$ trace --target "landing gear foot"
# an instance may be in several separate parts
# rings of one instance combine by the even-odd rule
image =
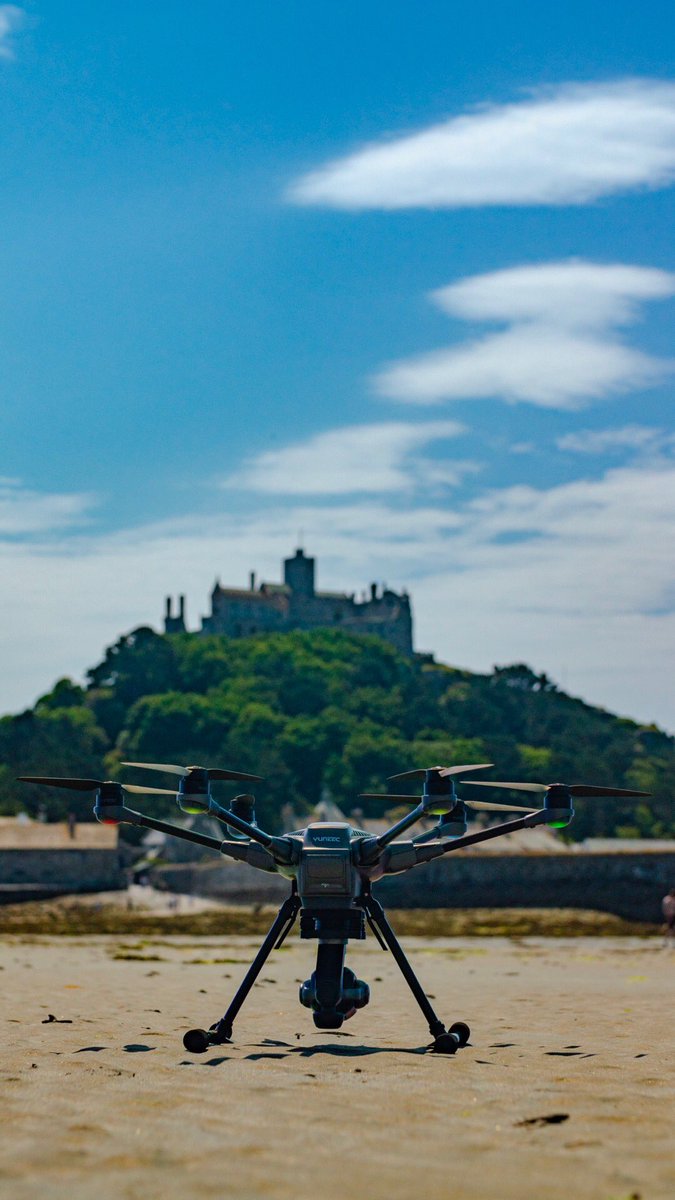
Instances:
[[[185,1033],[183,1040],[183,1044],[186,1050],[191,1053],[197,1054],[206,1052],[212,1043],[209,1032],[201,1029],[192,1029]]]
[[[458,1035],[451,1031],[436,1036],[430,1048],[434,1053],[455,1054],[461,1044]]]
[[[470,1035],[470,1027],[464,1022],[454,1022],[450,1027],[449,1033],[456,1035],[459,1039],[459,1044],[460,1048],[464,1047],[468,1042]]]
[[[227,1031],[218,1031],[217,1024],[208,1030],[198,1029],[189,1030],[183,1037],[183,1045],[188,1052],[196,1054],[204,1053],[212,1046],[231,1042],[231,1029]]]

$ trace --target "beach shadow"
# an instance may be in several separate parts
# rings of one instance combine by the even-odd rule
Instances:
[[[587,1058],[597,1056],[593,1053],[585,1053],[580,1050],[564,1050],[560,1051],[545,1051],[546,1056],[577,1057]]]
[[[430,1052],[428,1047],[411,1048],[407,1047],[379,1047],[359,1045],[353,1046],[338,1045],[331,1043],[303,1047],[290,1047],[286,1053],[264,1053],[247,1055],[246,1060],[255,1061],[262,1059],[284,1059],[290,1056],[295,1056],[307,1058],[319,1055],[328,1055],[349,1058],[368,1056],[376,1054],[403,1054],[424,1055]],[[450,1057],[437,1055],[437,1057]]]
[[[146,1052],[153,1051],[156,1047],[143,1044],[138,1044],[132,1043],[124,1046],[123,1049],[125,1052],[132,1053]]]
[[[194,1060],[181,1060],[178,1065],[184,1066],[216,1067],[231,1060],[226,1056],[219,1056],[202,1061]]]
[[[565,1113],[554,1113],[526,1119],[514,1123],[514,1127],[542,1127],[548,1125],[555,1125],[565,1123],[569,1118],[569,1114]]]
[[[75,1053],[94,1052],[99,1052],[104,1050],[109,1047],[103,1046],[86,1046],[79,1049]]]

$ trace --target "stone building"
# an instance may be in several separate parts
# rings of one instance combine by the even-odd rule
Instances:
[[[125,886],[126,880],[118,847],[118,828],[94,822],[70,823],[66,822],[46,823],[29,820],[24,813],[16,817],[0,817],[0,905],[24,900],[43,899],[68,893],[81,893],[116,890]]]
[[[224,587],[217,581],[211,594],[211,613],[202,619],[200,633],[239,637],[264,632],[281,632],[325,627],[342,629],[349,633],[376,634],[393,644],[398,650],[408,655],[413,655],[411,600],[406,592],[398,593],[372,583],[367,594],[357,600],[355,594],[317,591],[315,585],[315,560],[298,548],[293,556],[283,561],[283,583],[257,582],[252,572],[248,589]],[[171,598],[167,596],[164,626],[167,633],[186,631],[185,600],[181,595],[176,613]]]

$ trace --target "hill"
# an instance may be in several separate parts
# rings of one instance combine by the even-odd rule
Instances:
[[[263,635],[234,640],[222,636],[160,635],[144,626],[120,638],[89,673],[86,688],[62,678],[30,711],[0,719],[0,812],[45,810],[48,819],[60,819],[75,805],[84,816],[90,804],[70,794],[18,784],[17,773],[139,778],[118,763],[126,759],[221,765],[261,774],[267,781],[257,789],[259,820],[278,828],[282,806],[289,801],[300,811],[311,808],[326,787],[336,802],[350,812],[360,791],[382,791],[386,776],[421,764],[493,761],[495,778],[599,783],[643,789],[655,795],[650,803],[580,802],[570,833],[575,838],[612,835],[661,837],[675,835],[675,740],[654,727],[645,728],[565,694],[550,680],[521,664],[495,668],[490,675],[472,674],[420,656],[411,660],[375,636],[355,636],[332,630]],[[146,809],[159,817],[175,811],[173,801],[156,798]],[[148,776],[148,782],[165,787],[169,780]]]

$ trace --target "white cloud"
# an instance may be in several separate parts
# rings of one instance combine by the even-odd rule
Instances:
[[[25,11],[17,6],[5,4],[0,6],[0,58],[10,59],[15,58],[11,42],[11,35],[24,24],[26,16]]]
[[[621,264],[599,264],[579,259],[522,266],[470,277],[433,292],[431,297],[447,314],[467,320],[516,323],[532,322],[569,330],[602,329],[634,323],[641,303],[671,296],[675,291],[675,275],[658,269]]]
[[[454,208],[463,206],[584,204],[611,193],[670,185],[675,175],[675,83],[650,79],[628,79],[607,83],[566,84],[536,92],[532,97],[516,103],[487,106],[416,133],[373,144],[310,173],[292,185],[287,196],[296,203],[322,205],[346,209]]]
[[[475,464],[465,463],[437,464],[414,458],[414,451],[423,446],[459,436],[466,430],[457,421],[436,421],[414,424],[399,422],[384,422],[336,429],[318,434],[301,443],[262,453],[249,460],[240,471],[226,481],[226,486],[285,495],[344,495],[355,493],[409,492],[415,485],[417,476],[422,472],[426,481],[456,485],[467,471],[475,469]]]
[[[636,319],[639,304],[650,299],[662,299],[675,293],[675,275],[654,269],[571,260],[509,269],[469,278],[431,293],[433,301],[446,312],[461,319],[508,323],[511,327],[459,346],[421,354],[385,367],[373,380],[378,394],[413,403],[428,404],[450,399],[499,397],[509,402],[525,401],[548,408],[575,409],[586,401],[657,384],[672,370],[675,363],[651,357],[622,343],[618,329]]]
[[[83,494],[53,493],[40,493],[24,488],[19,481],[0,477],[0,535],[15,536],[30,534],[42,534],[82,524],[87,519],[86,514],[94,502],[94,496]]]
[[[598,455],[626,450],[647,453],[658,453],[671,447],[675,442],[675,436],[666,434],[662,429],[637,425],[629,425],[618,428],[611,428],[600,430],[580,430],[560,437],[555,441],[559,450],[590,455]]]
[[[281,504],[272,500],[258,513],[232,513],[208,519],[192,516],[104,536],[80,535],[38,545],[0,544],[3,620],[0,624],[0,708],[14,710],[31,701],[62,673],[74,674],[98,660],[103,647],[124,631],[146,622],[159,627],[164,593],[188,592],[189,623],[196,629],[216,573],[227,582],[244,586],[251,567],[270,580],[279,578],[279,559],[292,550],[300,528],[309,551],[318,557],[320,587],[356,591],[373,578],[412,590],[418,647],[433,650],[442,661],[486,671],[496,662],[528,661],[588,700],[646,721],[656,720],[675,731],[672,664],[675,647],[675,597],[672,590],[672,562],[675,555],[675,467],[667,460],[611,471],[599,480],[582,480],[549,489],[515,487],[487,492],[466,506],[428,503],[420,508],[374,499]]]
[[[569,690],[619,713],[659,722],[675,732],[675,701],[672,688],[672,664],[675,652],[675,599],[671,566],[675,549],[675,466],[666,462],[657,469],[634,468],[612,471],[598,481],[579,481],[546,491],[525,487],[496,491],[471,504],[460,532],[447,543],[447,567],[412,586],[419,629],[418,645],[442,650],[447,660],[487,671],[492,663],[525,660],[562,682]],[[451,641],[447,614],[450,607],[455,614]]]

